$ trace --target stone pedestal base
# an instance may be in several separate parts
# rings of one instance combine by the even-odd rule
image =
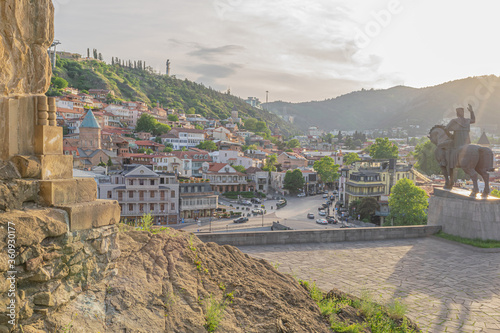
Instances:
[[[40,190],[39,194],[40,196],[40,202],[45,205],[52,206],[58,206],[78,203],[95,201],[97,197],[97,186],[95,180],[92,178],[83,178],[81,179],[64,179],[41,181],[39,182]]]
[[[479,195],[475,198],[469,198],[470,191],[455,189],[451,191],[440,189],[434,189],[434,195],[430,200],[428,212],[428,225],[441,225],[444,233],[471,239],[480,239],[484,240],[489,239],[496,240],[500,240],[500,199],[495,197],[490,196],[486,199],[482,199]]]
[[[94,201],[61,206],[57,207],[65,210],[69,216],[70,231],[74,231],[95,228],[115,224],[119,222],[120,218],[120,207],[117,201],[111,200],[102,200],[98,199]]]

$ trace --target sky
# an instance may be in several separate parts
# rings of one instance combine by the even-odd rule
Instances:
[[[168,58],[171,63],[171,74],[182,79],[186,78],[221,91],[231,90],[231,94],[244,98],[256,97],[265,103],[267,90],[270,102],[278,100],[296,102],[327,99],[365,88],[383,89],[398,85],[424,87],[471,76],[500,74],[500,48],[497,25],[500,2],[489,0],[466,1],[460,0],[265,0],[140,0],[53,0],[55,8],[55,39],[61,42],[57,50],[86,54],[88,48],[98,50],[107,62],[111,62],[111,57],[144,61],[158,72],[165,73],[165,63]]]

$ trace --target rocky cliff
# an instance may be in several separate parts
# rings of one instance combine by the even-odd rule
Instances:
[[[265,261],[252,258],[231,246],[220,246],[214,243],[203,244],[195,235],[168,228],[155,234],[144,231],[119,231],[119,227],[113,226],[68,233],[65,213],[58,209],[44,209],[16,210],[0,214],[0,248],[6,248],[8,238],[7,225],[15,220],[16,254],[15,265],[17,288],[17,332],[208,332],[211,319],[215,319],[214,309],[221,309],[217,332],[329,332],[328,325],[308,293],[292,277],[281,274]],[[0,281],[0,307],[3,312],[8,304],[9,279]],[[0,313],[0,332],[10,332],[8,312]],[[0,270],[4,276],[8,270],[6,252],[0,255]]]

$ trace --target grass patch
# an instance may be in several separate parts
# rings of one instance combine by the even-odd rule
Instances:
[[[444,233],[444,232],[441,231],[435,235],[438,236],[438,237],[449,240],[469,245],[480,248],[500,248],[500,241],[494,240],[469,239]]]
[[[215,332],[219,324],[223,318],[225,309],[227,305],[225,301],[217,301],[211,294],[210,298],[206,299],[206,313],[205,315],[206,323],[204,326],[208,332]]]
[[[315,283],[299,280],[299,283],[304,286],[309,293],[311,297],[318,305],[322,314],[329,319],[331,329],[335,332],[356,333],[369,331],[375,333],[416,333],[421,331],[410,320],[405,317],[406,307],[397,300],[392,301],[389,305],[385,306],[380,305],[373,301],[371,294],[365,292],[361,296],[361,298],[351,297],[341,292],[333,290],[326,295],[318,289]]]

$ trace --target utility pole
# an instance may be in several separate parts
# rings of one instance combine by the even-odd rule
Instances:
[[[51,49],[52,63],[52,68],[55,69],[56,65],[56,49],[57,45],[62,44],[58,41],[60,40],[54,40],[49,49],[50,51]]]

